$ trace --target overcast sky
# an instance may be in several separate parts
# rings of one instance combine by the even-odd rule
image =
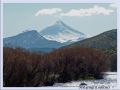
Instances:
[[[22,4],[15,4],[8,3],[10,4],[5,3],[7,4],[4,4],[4,26],[4,37],[6,37],[13,36],[26,30],[36,30],[39,32],[46,27],[54,23],[58,20],[61,19],[62,21],[76,30],[77,30],[84,33],[89,37],[94,36],[105,31],[111,30],[112,29],[117,28],[117,19],[116,6],[117,5],[108,3],[109,4],[96,4],[98,3],[90,4],[83,3],[73,4],[48,4],[32,3],[26,4],[28,3]]]

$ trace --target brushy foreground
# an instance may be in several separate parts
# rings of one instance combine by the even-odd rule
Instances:
[[[109,70],[110,60],[110,56],[101,51],[96,49],[86,48],[75,47],[73,48],[69,48],[59,49],[54,51],[50,53],[45,54],[41,53],[35,53],[29,52],[19,48],[15,49],[11,48],[4,48],[4,63],[3,68],[4,74],[3,72],[4,86],[7,87],[30,87],[51,86],[55,83],[63,83],[75,80],[79,80],[100,79],[102,78],[101,72],[103,72]]]

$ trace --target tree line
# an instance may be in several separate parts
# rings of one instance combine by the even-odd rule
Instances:
[[[96,79],[101,79],[102,77],[101,72],[103,72],[109,70],[110,60],[110,56],[106,54],[100,50],[88,48],[73,47],[71,48],[66,48],[58,49],[52,52],[46,54],[40,53],[34,53],[27,51],[23,49],[17,48],[4,48],[4,50],[3,55],[4,53],[3,59],[4,57],[3,64],[3,78],[4,86],[7,87],[24,87],[51,86],[55,83],[58,82],[56,83],[62,82],[60,83],[67,82],[74,80]]]

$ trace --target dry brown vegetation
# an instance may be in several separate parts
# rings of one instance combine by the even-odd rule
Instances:
[[[29,86],[27,87],[46,86],[51,86],[56,82],[67,82],[73,80],[89,79],[90,78],[98,79],[102,78],[100,73],[109,69],[108,67],[109,63],[109,56],[108,56],[100,50],[87,48],[73,47],[75,48],[69,48],[59,49],[47,54],[37,53],[33,53],[20,49],[4,48],[4,63],[3,68],[4,74],[3,79],[4,77],[4,86],[7,87],[24,87]]]

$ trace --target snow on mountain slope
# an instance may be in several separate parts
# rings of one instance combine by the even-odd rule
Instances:
[[[69,42],[74,42],[80,40],[82,40],[86,38],[86,35],[80,32],[73,29],[64,23],[64,22],[60,20],[58,21],[52,25],[46,28],[39,33],[44,37],[49,40],[57,41],[62,43]]]

